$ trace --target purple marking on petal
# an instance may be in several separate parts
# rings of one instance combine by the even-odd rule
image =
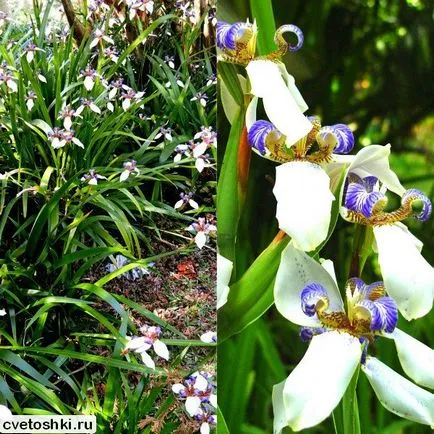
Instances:
[[[327,331],[327,329],[322,327],[302,327],[299,332],[300,339],[304,342],[306,342],[310,341],[313,337],[313,336],[321,334]]]
[[[414,216],[417,219],[422,222],[428,220],[431,215],[432,211],[432,204],[429,198],[420,191],[416,189],[409,189],[403,194],[401,202],[404,204],[408,201],[412,201],[419,200],[423,202],[423,206],[422,211]]]
[[[330,126],[325,126],[321,128],[319,133],[323,138],[328,134],[333,134],[337,141],[336,145],[333,152],[337,154],[348,154],[353,149],[355,142],[354,136],[352,131],[347,125],[343,124],[337,124]]]
[[[328,298],[326,290],[323,286],[317,283],[310,283],[303,289],[300,296],[301,298],[301,307],[304,313],[308,316],[314,316],[316,312],[316,307],[318,302],[321,301],[328,303]]]
[[[376,187],[377,187],[378,183],[378,178],[374,176],[368,176],[364,178],[363,179],[362,181],[365,187],[368,192],[373,192]]]
[[[365,364],[366,360],[367,352],[369,344],[369,340],[365,337],[359,337],[359,342],[363,345],[361,359],[361,364]]]
[[[364,186],[353,182],[348,185],[345,198],[345,207],[351,210],[362,213],[366,217],[368,218],[372,216],[372,213],[377,203],[385,198],[384,194],[377,192],[368,192]]]
[[[304,37],[303,33],[301,29],[295,25],[291,24],[287,24],[289,25],[284,25],[277,29],[276,34],[292,33],[296,35],[297,37],[297,41],[296,45],[292,45],[288,44],[288,51],[293,52],[298,51],[302,46],[304,41]]]
[[[375,290],[379,287],[381,287],[381,291],[383,292],[384,286],[384,282],[382,281],[378,281],[367,285],[365,285],[363,289],[363,294],[364,298],[368,299]]]
[[[366,299],[359,302],[357,306],[363,307],[370,313],[371,321],[370,329],[373,331],[384,331],[390,334],[395,329],[398,318],[398,310],[395,301],[390,297],[382,297],[374,301],[367,300]]]
[[[226,48],[225,43],[225,41],[226,35],[230,28],[232,26],[226,22],[220,21],[217,23],[216,30],[216,37],[217,47],[221,49],[222,49]]]
[[[363,294],[365,286],[365,284],[362,279],[355,277],[348,279],[346,286],[347,286],[351,285],[352,289],[352,292],[353,296],[355,293]]]
[[[267,137],[271,132],[275,132],[280,135],[281,134],[270,121],[260,120],[254,123],[251,127],[248,133],[248,139],[249,143],[254,149],[258,150],[261,155],[265,155],[267,151],[266,145],[266,141]]]
[[[225,32],[224,37],[224,47],[232,50],[236,50],[236,42],[243,37],[246,30],[251,30],[251,24],[243,22],[237,22],[230,26],[230,28]]]

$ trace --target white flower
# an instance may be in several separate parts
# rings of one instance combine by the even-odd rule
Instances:
[[[172,132],[171,128],[169,128],[161,127],[159,133],[156,134],[155,139],[157,140],[162,137],[171,142],[173,141]]]
[[[91,49],[100,44],[104,41],[110,44],[114,44],[114,43],[113,39],[106,35],[102,29],[96,29],[93,33],[93,38],[94,38],[91,43],[90,46]]]
[[[197,222],[191,224],[188,228],[188,230],[196,234],[195,237],[195,243],[201,250],[205,245],[208,239],[208,234],[217,232],[217,228],[214,224],[210,223],[208,219],[199,216]]]
[[[184,208],[187,203],[194,209],[198,209],[199,207],[198,203],[192,199],[193,195],[195,195],[191,192],[187,193],[186,195],[183,191],[180,195],[181,199],[175,203],[174,207],[175,209],[179,209]]]
[[[7,313],[5,309],[0,309],[0,316],[4,316],[8,314]]]
[[[394,298],[403,316],[408,320],[418,318],[428,313],[432,309],[434,294],[434,269],[424,258],[421,253],[422,243],[399,221],[411,215],[423,222],[430,217],[432,206],[428,198],[419,191],[414,189],[407,190],[401,185],[397,176],[389,167],[390,145],[383,146],[372,145],[360,151],[351,163],[348,170],[348,185],[344,196],[341,201],[342,205],[341,212],[343,218],[372,226],[375,239],[375,247],[378,252],[378,260],[388,293]],[[385,213],[383,209],[388,200],[385,194],[388,189],[401,197],[401,207],[395,212]],[[411,208],[414,201],[420,201],[423,205],[422,211],[415,214]]]
[[[233,262],[219,254],[217,254],[217,310],[227,303],[230,287],[229,289],[229,284],[233,268]]]
[[[134,160],[130,160],[132,161],[124,162],[124,171],[121,173],[120,178],[120,182],[122,182],[126,180],[133,173],[140,174],[140,172],[136,165],[137,162]]]
[[[95,113],[100,114],[101,114],[101,109],[97,106],[92,98],[81,98],[81,105],[76,109],[75,113],[76,116],[80,116],[82,112],[83,112],[85,108],[88,108]]]
[[[151,369],[155,369],[155,362],[149,355],[147,352],[150,348],[153,348],[156,354],[160,357],[166,360],[169,360],[169,352],[166,345],[158,339],[161,334],[161,330],[160,327],[150,326],[143,326],[140,330],[144,336],[138,337],[134,337],[130,339],[125,347],[125,350],[131,350],[141,355],[142,360],[145,365]]]
[[[212,331],[210,331],[205,333],[200,336],[200,340],[205,343],[216,343],[217,341],[217,333]]]
[[[393,371],[374,357],[366,356],[368,337],[383,336],[394,339],[402,365],[406,373],[419,383],[434,388],[434,373],[432,369],[433,351],[421,343],[395,328],[398,316],[396,307],[392,298],[385,296],[382,281],[366,286],[359,278],[350,279],[346,287],[347,313],[332,271],[329,275],[333,267],[332,261],[325,261],[323,266],[290,244],[282,254],[281,264],[277,273],[274,291],[276,307],[285,318],[303,327],[301,336],[312,338],[306,354],[286,380],[273,387],[274,433],[279,434],[288,424],[295,432],[317,425],[330,415],[343,396],[359,364],[366,375],[381,403],[393,413],[419,423],[434,425],[434,395],[419,387]],[[421,351],[422,359],[416,351]]]
[[[90,185],[96,185],[98,184],[98,180],[107,179],[106,177],[98,174],[95,170],[96,169],[91,169],[88,173],[82,176],[81,180],[82,182],[86,182]]]
[[[185,380],[184,384],[179,383],[172,385],[172,390],[180,399],[185,400],[185,407],[188,414],[193,417],[199,413],[202,403],[210,403],[214,406],[216,403],[216,396],[214,392],[214,386],[210,381],[211,375],[204,372],[195,372]]]
[[[33,109],[34,105],[34,101],[37,97],[36,93],[30,90],[24,98],[26,102],[27,109],[30,111]]]

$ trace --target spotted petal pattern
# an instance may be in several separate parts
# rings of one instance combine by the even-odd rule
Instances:
[[[347,125],[343,124],[334,124],[336,125],[322,127],[319,133],[323,139],[329,134],[332,134],[335,138],[337,143],[334,149],[334,153],[339,154],[348,154],[353,149],[355,142],[354,136],[352,131]]]

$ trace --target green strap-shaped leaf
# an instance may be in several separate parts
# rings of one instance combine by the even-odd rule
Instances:
[[[276,26],[274,18],[272,0],[250,0],[250,5],[252,17],[256,20],[258,28],[257,51],[258,55],[265,55],[277,49],[273,39],[276,31]]]

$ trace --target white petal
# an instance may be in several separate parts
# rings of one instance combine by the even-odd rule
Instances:
[[[368,357],[365,364],[362,368],[375,392],[377,397],[385,408],[397,415],[416,422],[429,425],[434,425],[434,395],[431,393],[417,386],[391,369],[374,357]]]
[[[182,158],[182,154],[178,154],[180,153],[176,154],[174,158],[174,162],[179,162]]]
[[[141,355],[143,363],[149,368],[151,369],[155,369],[155,363],[151,357],[150,357],[148,353],[144,352],[142,352]]]
[[[432,308],[434,293],[434,269],[423,257],[419,250],[420,245],[415,245],[415,237],[409,233],[408,229],[401,225],[392,224],[379,226],[373,228],[377,246],[379,262],[386,289],[390,296],[394,298],[401,313],[408,320],[421,317],[427,314]]]
[[[205,167],[205,162],[202,158],[198,158],[197,160],[196,158],[195,166],[199,173],[201,173]]]
[[[210,432],[210,427],[208,423],[206,422],[205,422],[201,424],[200,431],[201,434],[209,434]]]
[[[276,277],[274,289],[275,306],[283,316],[294,323],[303,326],[321,326],[316,316],[310,317],[303,312],[301,306],[301,293],[307,284],[314,282],[318,283],[326,289],[330,303],[329,310],[334,312],[343,311],[344,307],[340,293],[333,279],[327,271],[318,263],[306,254],[289,244],[282,253],[280,265]]]
[[[84,87],[89,91],[91,91],[93,89],[94,85],[94,81],[92,77],[88,76],[86,76],[84,80]]]
[[[110,100],[111,99],[112,99],[116,96],[118,89],[115,87],[111,89],[108,95]]]
[[[182,199],[178,201],[177,201],[174,206],[175,209],[178,209],[182,207],[183,203],[184,203]]]
[[[327,259],[320,259],[320,263],[322,267],[326,270],[333,279],[336,285],[337,287],[338,285],[337,280],[335,272],[334,265],[332,261]]]
[[[110,44],[114,44],[114,40],[108,36],[103,36],[104,41],[105,41]]]
[[[34,103],[32,99],[29,99],[26,103],[28,110],[31,111],[34,106]]]
[[[400,362],[406,374],[414,380],[418,384],[425,387],[434,388],[434,352],[431,348],[409,335],[399,329],[395,329],[393,333],[384,335],[385,337],[389,337],[394,340],[398,354]]]
[[[6,406],[2,405],[0,405],[0,421],[2,421],[11,420],[13,416],[11,411]]]
[[[88,183],[88,184],[93,185],[97,185],[97,183],[98,183],[96,178],[91,178]]]
[[[46,79],[43,75],[39,74],[38,77],[39,80],[45,83],[47,83],[47,80]]]
[[[257,118],[256,112],[257,112],[258,97],[254,96],[248,106],[246,112],[245,121],[247,130],[249,131],[252,125],[256,122]]]
[[[154,343],[153,346],[155,353],[160,357],[166,360],[169,360],[169,352],[167,347],[166,344],[161,341],[157,339]]]
[[[125,170],[121,173],[120,178],[120,182],[122,182],[126,180],[126,178],[127,180],[130,174],[130,171],[129,170]]]
[[[32,51],[28,51],[26,55],[27,62],[30,63],[33,61],[34,56],[34,52]]]
[[[196,158],[197,158],[202,155],[206,152],[208,145],[205,143],[203,142],[199,144],[195,146],[195,147],[193,150],[193,157]]]
[[[194,385],[194,388],[202,392],[206,391],[208,388],[208,380],[202,375],[197,373]]]
[[[93,103],[89,103],[91,104],[89,106],[92,111],[96,113],[100,114],[101,112],[100,108]]]
[[[85,107],[85,106],[82,105],[78,107],[76,111],[76,115],[78,116],[81,115],[81,114],[83,111]]]
[[[276,180],[273,192],[277,200],[276,216],[279,222],[279,228],[292,237],[298,248],[307,251],[312,251],[326,239],[330,223],[332,203],[335,199],[330,189],[330,179],[320,166],[307,162],[297,162],[286,163],[276,167]]]
[[[127,111],[131,104],[131,100],[129,99],[124,99],[122,103],[122,107],[124,111]]]
[[[198,209],[199,207],[198,203],[191,199],[189,201],[190,206],[195,209]]]
[[[215,341],[216,336],[216,332],[210,331],[205,333],[200,336],[200,340],[205,343],[214,343]]]
[[[279,65],[282,76],[285,78],[288,88],[290,91],[298,106],[303,113],[308,110],[308,106],[297,87],[295,83],[295,80],[293,76],[288,73],[284,64],[280,63]]]
[[[396,174],[390,169],[389,160],[391,146],[389,144],[384,146],[378,145],[371,145],[359,151],[352,162],[349,168],[349,172],[353,172],[362,177],[372,175],[378,178],[387,188],[389,190],[401,196],[406,190],[401,184]]]
[[[5,316],[7,314],[5,309],[0,309],[0,316]]]
[[[282,418],[295,431],[314,426],[326,419],[338,404],[346,390],[359,363],[362,351],[358,339],[348,334],[334,331],[314,336],[305,355],[286,380],[283,389],[281,398],[276,394],[281,391],[281,385],[277,385],[273,402],[276,407],[276,427],[275,434],[279,433],[282,426]]]
[[[216,408],[217,408],[218,403],[217,399],[217,395],[215,394],[211,394],[209,398],[209,401],[212,406]]]
[[[233,262],[219,254],[217,254],[217,309],[221,308],[227,301],[229,292],[229,284],[233,268]]]
[[[107,105],[108,111],[109,109],[112,113],[114,110],[114,105],[110,102],[108,102]]]
[[[98,38],[94,38],[91,43],[89,47],[90,47],[90,49],[94,48],[97,44],[98,46],[99,40]]]
[[[145,345],[145,338],[143,337],[139,337],[137,338],[133,338],[129,340],[125,347],[125,349],[134,351]]]
[[[272,61],[262,60],[257,60],[249,63],[246,68],[251,84],[252,94],[263,99],[264,108],[270,121],[275,125],[277,129],[287,137],[286,145],[291,146],[310,132],[313,126],[309,120],[304,116],[292,94],[288,88],[282,76],[278,65]]]
[[[69,116],[64,118],[64,122],[63,124],[65,129],[68,131],[71,129],[72,125],[72,121],[71,116],[70,118]]]
[[[192,417],[195,416],[200,408],[201,402],[200,398],[195,396],[190,396],[186,398],[185,405],[187,413]]]
[[[196,234],[195,238],[195,242],[199,248],[200,249],[202,249],[206,243],[207,239],[205,232],[201,231],[200,231]]]
[[[273,429],[273,434],[281,434],[282,430],[287,426],[288,426],[288,422],[285,413],[285,407],[283,397],[283,392],[286,380],[273,386],[272,397],[273,412],[274,416]]]
[[[74,137],[73,139],[72,137],[72,142],[81,148],[85,149],[84,148],[84,145],[83,144],[78,138]]]
[[[7,87],[9,87],[12,91],[13,92],[17,92],[18,90],[18,88],[16,82],[12,80],[8,80],[7,83]]]
[[[177,384],[172,385],[172,391],[177,394],[178,394],[186,389],[186,387],[180,383],[175,383]]]

